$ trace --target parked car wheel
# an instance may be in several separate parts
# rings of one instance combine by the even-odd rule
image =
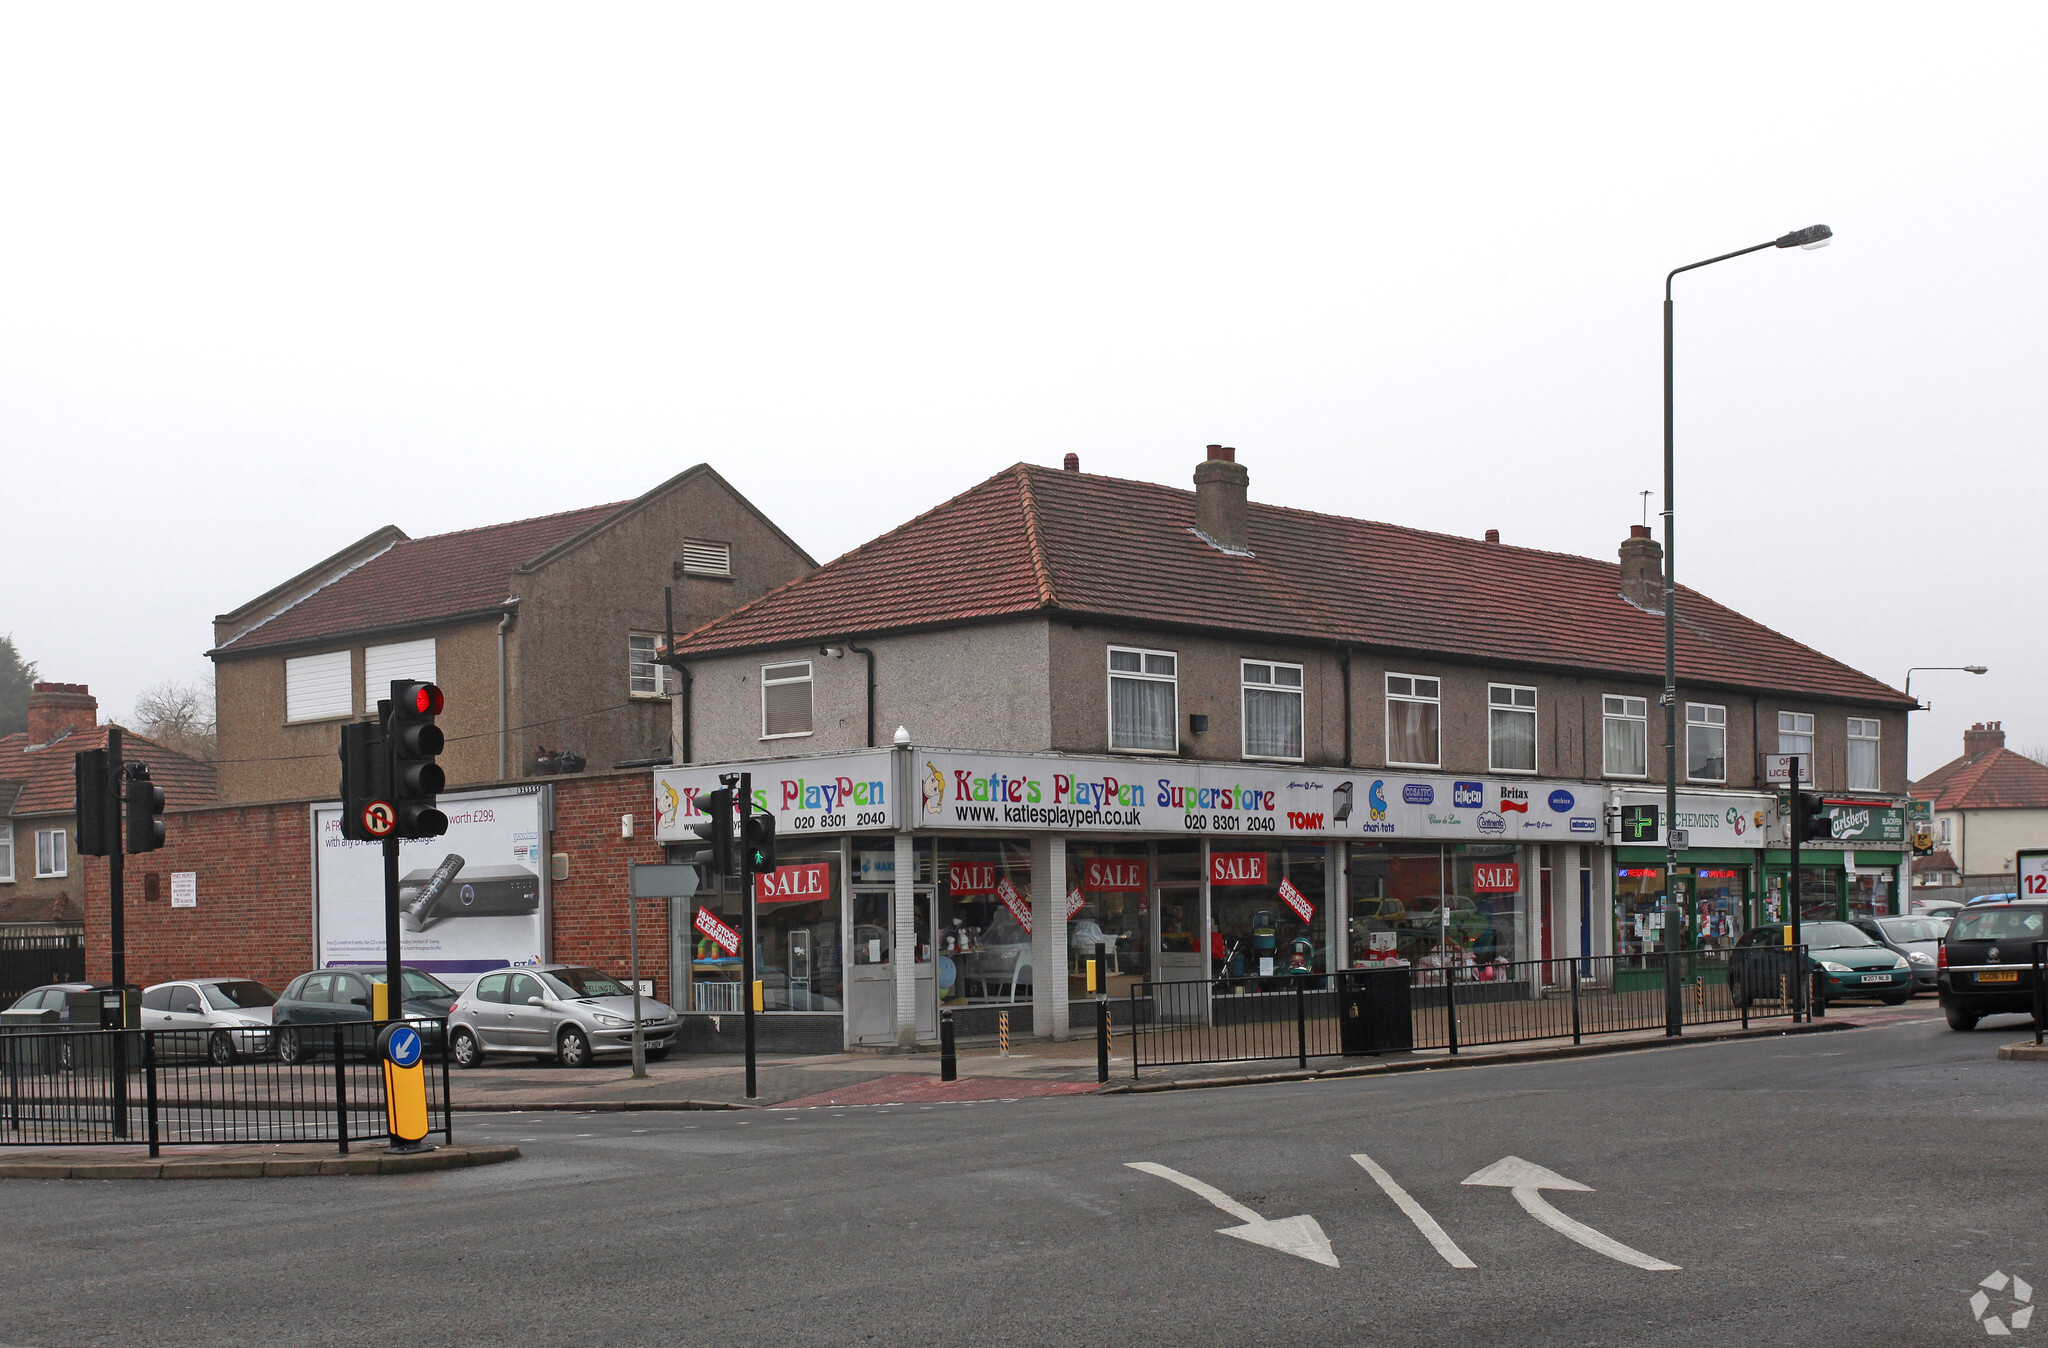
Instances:
[[[1976,1029],[1979,1019],[1978,1015],[1953,1004],[1943,1006],[1948,1025],[1953,1031],[1968,1031]]]
[[[227,1031],[216,1031],[209,1037],[208,1054],[211,1061],[216,1065],[225,1067],[233,1064],[237,1061],[238,1055],[231,1036]]]
[[[277,1032],[277,1050],[280,1061],[289,1066],[295,1066],[307,1062],[310,1056],[303,1045],[298,1034],[294,1029],[284,1028]]]
[[[1752,999],[1746,978],[1732,972],[1729,979],[1729,991],[1731,1004],[1738,1009],[1748,1006]]]
[[[557,1059],[563,1067],[578,1068],[592,1066],[593,1057],[587,1038],[581,1030],[572,1025],[563,1028],[557,1039]]]
[[[1909,993],[1885,996],[1879,999],[1885,1006],[1896,1006],[1904,1004],[1913,995]]]
[[[451,1051],[454,1062],[459,1068],[472,1069],[481,1066],[484,1060],[484,1054],[475,1036],[466,1028],[456,1028],[451,1038]]]
[[[660,1047],[646,1050],[644,1055],[647,1061],[662,1061],[669,1055],[671,1045],[664,1045]]]

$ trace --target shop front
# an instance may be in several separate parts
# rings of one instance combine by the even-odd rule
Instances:
[[[1625,967],[1639,967],[1664,947],[1667,922],[1682,949],[1730,949],[1743,932],[1760,921],[1761,858],[1777,808],[1776,798],[1768,794],[1679,791],[1676,825],[1686,833],[1686,844],[1678,853],[1678,868],[1667,877],[1664,818],[1666,799],[1661,791],[1625,790],[1614,794],[1613,806],[1623,828],[1623,844],[1613,849],[1612,948]]]
[[[1874,848],[1816,848],[1801,849],[1798,888],[1802,920],[1849,920],[1857,917],[1894,915],[1902,912],[1899,878],[1905,853]],[[1789,850],[1775,849],[1766,854],[1766,877],[1760,922],[1787,922],[1790,913]]]

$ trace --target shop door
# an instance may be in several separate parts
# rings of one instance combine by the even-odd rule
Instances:
[[[1183,982],[1204,980],[1208,974],[1206,955],[1201,949],[1204,927],[1200,883],[1159,885],[1156,915],[1154,956],[1155,980],[1161,982]]]
[[[855,889],[852,894],[852,920],[844,966],[847,970],[846,997],[849,1039],[856,1045],[893,1045],[896,1041],[894,958],[891,915],[894,897],[892,889]]]
[[[914,954],[915,1031],[919,1041],[936,1041],[938,1032],[938,1019],[937,940],[935,908],[931,889],[914,889],[913,910],[913,930],[919,934]]]

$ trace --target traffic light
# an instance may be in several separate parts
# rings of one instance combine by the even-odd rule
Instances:
[[[342,764],[341,793],[342,802],[341,833],[346,840],[365,842],[379,841],[391,828],[384,820],[396,820],[391,808],[389,760],[382,726],[374,722],[357,722],[342,726],[339,753]],[[382,803],[384,809],[373,813],[372,806]]]
[[[126,837],[125,851],[132,854],[156,850],[164,846],[166,838],[165,825],[161,817],[167,802],[162,788],[153,784],[149,767],[142,763],[132,763],[125,766]]]
[[[697,799],[701,817],[687,824],[687,830],[705,845],[688,859],[704,873],[699,888],[715,889],[720,879],[732,872],[732,836],[733,796],[731,790],[721,789],[706,793]]]
[[[109,827],[116,822],[111,816],[107,775],[107,755],[103,749],[74,753],[76,838],[77,849],[81,855],[107,856],[120,847],[118,832]]]
[[[445,737],[434,721],[443,708],[443,695],[437,685],[425,681],[393,680],[386,731],[390,765],[390,798],[397,819],[392,833],[401,838],[430,838],[447,833],[447,816],[436,807],[436,798],[446,785],[445,772],[434,760],[444,747]]]
[[[1792,822],[1792,835],[1801,841],[1831,841],[1833,837],[1833,822],[1827,811],[1824,799],[1816,793],[1796,792],[1793,797]]]
[[[747,864],[751,873],[757,876],[776,870],[776,821],[772,813],[750,813],[746,819],[744,844],[747,850]]]

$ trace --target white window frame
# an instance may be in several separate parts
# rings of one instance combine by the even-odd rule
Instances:
[[[68,830],[60,829],[36,829],[36,879],[61,878],[68,876],[68,857],[69,845]],[[56,869],[44,869],[44,839],[52,837],[56,838]]]
[[[1276,661],[1247,659],[1240,661],[1241,756],[1246,760],[1257,761],[1304,762],[1306,740],[1305,723],[1304,669],[1302,665]],[[1249,694],[1255,691],[1271,694],[1292,694],[1295,703],[1297,736],[1303,747],[1303,752],[1292,755],[1258,754],[1251,751],[1248,740],[1250,723]],[[1266,681],[1254,681],[1253,670],[1266,671]],[[1292,685],[1280,681],[1283,671],[1293,675]]]
[[[286,658],[283,662],[285,724],[304,724],[353,719],[355,712],[353,697],[353,655],[350,648],[304,656]],[[293,688],[295,668],[302,678],[317,678],[323,681],[329,696],[328,702],[316,708],[300,707],[308,714],[295,714]],[[338,685],[339,706],[332,699]]]
[[[628,694],[630,699],[655,700],[666,698],[678,690],[675,672],[671,667],[658,662],[659,648],[663,638],[658,634],[631,632],[628,639]],[[635,687],[636,668],[645,665],[652,666],[656,688],[651,691]],[[647,659],[641,660],[635,643],[646,642]]]
[[[1779,710],[1778,715],[1778,754],[1804,753],[1810,781],[1806,784],[1817,781],[1818,767],[1816,752],[1816,719],[1814,714]],[[1805,747],[1801,749],[1786,747],[1787,736],[1805,741]]]
[[[14,827],[12,819],[0,820],[0,883],[15,883],[14,842]]]
[[[726,541],[685,538],[683,545],[682,566],[685,575],[728,577],[732,576],[730,543]]]
[[[1105,653],[1106,689],[1105,717],[1106,741],[1113,752],[1170,756],[1179,753],[1178,652],[1171,650],[1117,646],[1109,646]],[[1119,680],[1167,684],[1171,691],[1172,709],[1167,720],[1175,743],[1169,747],[1143,747],[1118,744],[1116,739],[1114,685]],[[1136,671],[1114,669],[1114,657],[1121,653],[1139,657],[1139,667]],[[1162,658],[1172,664],[1171,673],[1160,673],[1150,668],[1150,661]]]
[[[815,733],[816,716],[815,693],[815,672],[813,662],[809,660],[775,662],[761,666],[761,740],[769,740],[808,737]],[[800,731],[787,731],[770,733],[768,726],[768,691],[770,687],[783,687],[799,683],[809,685],[811,698],[810,713],[810,727]],[[805,670],[801,676],[769,677],[769,670],[788,670],[800,666]]]
[[[1526,713],[1529,719],[1532,756],[1540,761],[1540,744],[1536,731],[1538,720],[1538,690],[1532,686],[1488,683],[1488,717],[1489,771],[1522,775],[1534,775],[1538,770],[1538,762],[1533,762],[1529,768],[1501,767],[1495,754],[1494,713],[1520,714]],[[1496,694],[1506,694],[1510,700],[1504,703],[1496,701]],[[1527,702],[1522,701],[1522,694],[1527,694]]]
[[[1603,706],[1602,723],[1603,777],[1633,780],[1645,780],[1649,775],[1648,698],[1622,694],[1602,694]],[[1612,770],[1609,762],[1608,745],[1609,723],[1615,721],[1631,722],[1640,726],[1643,755],[1643,771],[1633,773]],[[1613,706],[1614,702],[1621,704],[1618,711]]]
[[[1879,792],[1882,773],[1881,756],[1881,721],[1876,718],[1848,717],[1846,723],[1848,747],[1845,751],[1846,790]],[[1853,749],[1860,743],[1872,744],[1872,776],[1868,784],[1855,779]]]
[[[1708,704],[1686,703],[1685,760],[1686,780],[1691,781],[1726,784],[1727,779],[1727,739],[1726,706],[1722,704]],[[1691,736],[1694,726],[1720,731],[1722,772],[1718,777],[1698,774],[1693,771],[1691,748]],[[1719,721],[1712,719],[1710,713],[1719,713]],[[1695,720],[1695,712],[1703,714]]]
[[[1443,727],[1441,681],[1440,677],[1390,671],[1385,674],[1385,748],[1387,765],[1391,767],[1440,768],[1442,759]],[[1399,702],[1433,705],[1437,708],[1436,757],[1431,762],[1414,762],[1394,758],[1392,751],[1392,704]],[[1427,696],[1417,690],[1426,682],[1435,692]],[[1408,684],[1406,691],[1397,691],[1396,680]]]
[[[438,652],[435,638],[428,637],[415,640],[371,646],[364,649],[362,684],[362,705],[367,713],[375,710],[377,702],[390,698],[390,683],[396,680],[421,681],[438,684]]]

